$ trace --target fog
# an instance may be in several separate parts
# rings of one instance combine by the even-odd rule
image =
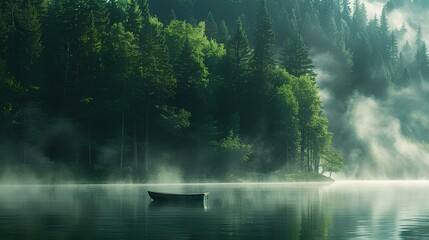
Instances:
[[[362,0],[361,2],[364,4],[367,11],[367,15],[369,19],[376,17],[380,17],[384,6],[387,1],[385,0]]]
[[[65,239],[81,237],[119,239],[129,238],[150,239],[193,238],[200,239],[260,239],[264,238],[273,239],[289,238],[294,239],[401,239],[407,236],[413,239],[423,239],[427,237],[427,194],[428,182],[376,181],[352,182],[339,182],[331,184],[291,184],[218,184],[196,185],[83,185],[57,186],[0,186],[2,193],[0,197],[0,237],[16,239]],[[146,190],[195,192],[210,191],[210,196],[206,204],[178,205],[157,205],[150,200]]]
[[[324,110],[330,121],[330,128],[334,133],[334,144],[345,153],[346,163],[344,173],[336,175],[339,179],[349,176],[346,178],[373,179],[425,179],[429,178],[426,170],[429,166],[429,148],[425,142],[428,141],[429,111],[427,104],[429,91],[427,82],[420,78],[410,79],[411,85],[405,88],[399,89],[393,86],[389,86],[384,95],[375,95],[362,92],[352,86],[350,68],[342,56],[326,49],[313,49],[313,60],[316,65],[320,90],[320,96],[324,104]],[[427,20],[428,11],[405,5],[388,13],[390,28],[397,37],[399,52],[407,43],[411,48],[411,54],[403,53],[407,61],[413,61],[416,47],[417,28],[421,27],[423,40],[429,43],[429,24]],[[369,1],[364,1],[368,14],[368,18],[379,17],[386,1]]]
[[[398,99],[407,100],[406,96],[403,97],[392,94],[389,99],[392,103],[380,101],[367,97],[357,96],[351,99],[348,111],[346,115],[346,119],[356,135],[357,140],[367,144],[366,154],[353,154],[359,152],[359,148],[353,148],[350,158],[354,162],[362,162],[362,158],[368,158],[373,160],[361,165],[355,176],[361,174],[359,177],[364,178],[403,178],[401,179],[427,178],[427,172],[426,170],[429,166],[429,149],[423,144],[411,139],[403,134],[402,130],[404,125],[394,112],[401,102],[396,102]],[[413,109],[410,111],[415,111],[418,109]],[[375,173],[373,169],[378,169]]]

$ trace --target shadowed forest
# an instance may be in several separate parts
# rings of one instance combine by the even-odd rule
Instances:
[[[345,155],[346,170],[355,169],[357,159],[368,157],[367,166],[378,166],[365,137],[359,140],[358,124],[349,129],[350,120],[365,119],[358,110],[373,108],[396,93],[410,89],[423,89],[429,76],[429,60],[421,26],[415,24],[398,29],[390,26],[388,16],[401,8],[428,10],[427,1],[386,0],[380,15],[368,16],[365,4],[357,0],[352,3],[348,0],[258,0],[162,0],[43,0],[7,1],[0,2],[0,166],[11,174],[28,173],[51,180],[63,177],[77,177],[148,180],[160,178],[188,180],[235,180],[249,176],[264,181],[269,174],[284,179],[285,174],[302,173],[339,172],[342,168]],[[419,144],[427,141],[427,135],[420,133],[421,125],[398,126],[406,136]],[[411,40],[404,40],[411,28],[417,32]],[[408,113],[395,116],[402,121],[407,121]]]

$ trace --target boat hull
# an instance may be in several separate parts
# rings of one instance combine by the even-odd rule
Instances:
[[[202,193],[184,194],[168,193],[164,193],[148,191],[149,196],[150,196],[153,201],[162,202],[184,202],[203,201],[208,198],[208,193]]]

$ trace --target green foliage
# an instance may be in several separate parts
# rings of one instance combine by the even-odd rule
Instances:
[[[206,35],[208,39],[216,39],[216,37],[218,33],[218,27],[216,21],[215,21],[211,12],[209,12],[206,18],[205,23],[206,28],[205,29],[205,35]]]
[[[184,109],[178,109],[177,107],[173,107],[165,105],[162,108],[161,117],[171,123],[172,128],[177,129],[184,129],[189,127],[190,125],[189,118],[191,117],[191,113],[187,111]]]
[[[350,0],[341,0],[340,3],[340,9],[342,18],[347,22],[350,23],[351,19],[351,13]]]
[[[320,155],[330,148],[332,135],[328,130],[326,117],[321,113],[321,104],[315,82],[314,68],[304,39],[308,39],[303,28],[328,29],[333,35],[350,34],[351,23],[361,24],[365,31],[366,23],[359,22],[366,13],[360,4],[352,20],[345,23],[336,16],[338,5],[332,1],[319,3],[312,1],[307,5],[302,1],[222,1],[216,4],[230,6],[222,12],[203,1],[150,2],[158,7],[152,9],[147,0],[120,0],[114,1],[92,0],[59,0],[55,1],[0,1],[0,105],[2,114],[1,123],[21,123],[8,131],[4,137],[16,139],[16,143],[24,146],[17,155],[24,156],[27,146],[39,142],[49,161],[61,161],[81,169],[101,168],[105,170],[120,169],[133,169],[132,174],[140,173],[143,157],[147,172],[158,164],[155,159],[184,166],[191,172],[209,168],[211,172],[201,174],[213,175],[242,170],[258,172],[268,172],[283,169],[294,172],[300,162],[302,170],[318,172]],[[281,59],[272,53],[286,37],[289,42]],[[391,33],[388,29],[390,58],[397,54],[397,47]],[[344,52],[355,46],[340,35],[336,37]],[[63,118],[71,126],[51,127],[47,125]],[[192,9],[208,9],[208,16],[202,16]],[[397,62],[384,63],[388,72]],[[362,41],[371,44],[362,33]],[[276,7],[282,10],[283,16],[279,16]],[[285,38],[275,39],[276,32]],[[402,62],[401,68],[407,69],[406,63]],[[345,17],[349,10],[343,8]],[[297,156],[301,150],[301,161]]]
[[[142,14],[140,8],[140,7],[137,2],[137,0],[131,0],[129,5],[127,5],[126,12],[127,15],[125,25],[126,30],[131,32],[135,34],[137,37],[140,34],[143,22]]]
[[[299,78],[293,79],[295,80],[291,82],[295,97],[297,99],[299,107],[298,114],[298,122],[300,133],[301,142],[300,147],[301,152],[300,155],[300,164],[301,170],[304,170],[304,166],[305,154],[307,161],[307,167],[308,171],[312,171],[310,162],[310,158],[311,142],[314,142],[314,136],[311,136],[311,123],[314,117],[319,115],[321,110],[321,103],[317,93],[317,88],[313,83],[312,79],[307,76],[304,76]]]
[[[241,18],[237,18],[236,25],[235,33],[229,42],[227,56],[232,69],[231,70],[232,78],[236,80],[237,83],[249,73],[251,68],[250,64],[253,54],[252,49],[251,49],[248,41],[247,34],[243,26]]]
[[[251,74],[251,66],[252,50],[249,45],[248,39],[240,18],[238,18],[236,22],[236,29],[234,34],[226,45],[226,55],[222,65],[221,79],[216,93],[219,99],[219,105],[220,125],[225,129],[234,129],[237,133],[240,128],[241,121],[240,112],[242,108],[245,97],[246,84]]]
[[[202,60],[197,58],[193,55],[189,40],[185,40],[185,43],[182,49],[182,52],[180,56],[177,60],[175,70],[177,78],[179,82],[179,87],[178,85],[179,90],[187,91],[188,88],[204,88],[207,83],[207,79],[206,79],[208,72]]]
[[[136,44],[135,35],[131,32],[125,31],[125,26],[121,23],[115,23],[111,28],[107,36],[104,50],[106,69],[110,71],[111,70],[112,74],[117,75],[117,80],[124,81],[132,76],[133,70],[137,60],[138,52],[138,47]]]
[[[273,120],[274,130],[276,138],[276,143],[279,145],[277,149],[281,149],[280,155],[283,160],[291,166],[295,165],[294,161],[296,156],[297,147],[299,143],[299,139],[298,118],[299,107],[297,99],[295,98],[293,90],[291,85],[287,84],[283,84],[277,89],[275,101],[275,106],[274,110],[275,114],[272,118]]]
[[[145,26],[145,34],[141,35],[140,39],[141,44],[140,49],[140,62],[139,69],[142,82],[136,82],[137,88],[145,98],[145,101],[150,101],[155,103],[162,102],[174,95],[174,90],[176,86],[176,80],[173,74],[173,67],[170,60],[167,46],[164,39],[162,24],[155,18],[150,18]]]
[[[354,9],[352,17],[351,29],[354,34],[357,34],[363,32],[365,27],[367,23],[367,14],[366,10],[365,5],[358,0],[355,0],[354,3]]]
[[[7,121],[6,124],[9,123],[9,124],[16,120],[17,115],[19,110],[19,99],[23,92],[23,89],[20,83],[16,81],[12,75],[7,71],[6,67],[5,62],[0,59],[0,114],[1,112],[0,119],[1,123],[3,119]]]
[[[225,44],[228,43],[231,37],[229,31],[229,29],[225,21],[223,20],[222,20],[219,26],[219,29],[217,39],[218,42],[221,43]]]
[[[332,149],[328,149],[323,153],[322,158],[321,166],[323,172],[329,172],[330,174],[338,172],[342,170],[344,163],[344,158],[341,152],[337,151],[336,150],[331,148]]]
[[[260,8],[256,17],[258,24],[256,28],[255,39],[255,46],[253,58],[253,67],[256,73],[260,74],[264,74],[267,70],[273,63],[273,58],[272,49],[274,42],[275,34],[273,29],[272,22],[268,9],[266,0],[262,0]]]
[[[323,152],[327,149],[331,147],[332,133],[329,132],[328,127],[328,120],[325,116],[321,115],[315,115],[310,123],[309,130],[310,131],[309,136],[311,147],[314,156],[313,159],[314,163],[313,164],[313,171],[318,174],[319,171],[320,163],[320,159]]]
[[[186,40],[188,42],[192,56],[199,62],[204,63],[204,56],[208,55],[217,56],[221,57],[221,56],[225,55],[225,51],[224,46],[213,41],[208,40],[204,33],[205,31],[205,22],[200,22],[195,28],[190,24],[183,21],[176,20],[172,20],[164,30],[166,35],[166,40],[171,58],[173,59],[173,62],[177,62],[183,50]],[[203,74],[207,75],[207,71]]]
[[[283,50],[281,54],[282,55],[281,60],[282,66],[291,74],[297,77],[303,76],[305,75],[310,77],[315,78],[316,74],[314,72],[315,68],[312,61],[309,56],[308,50],[300,34],[296,33],[298,34],[287,41]]]
[[[82,98],[80,101],[81,103],[86,104],[91,104],[92,103],[94,99],[91,97],[85,97],[87,98]]]
[[[422,43],[418,48],[415,56],[416,66],[417,64],[417,69],[425,78],[429,78],[429,60],[427,48],[425,43]]]
[[[239,153],[240,157],[238,158],[244,161],[248,161],[249,157],[252,152],[252,145],[246,144],[241,141],[238,135],[234,134],[232,130],[228,133],[230,134],[223,139],[221,139],[218,143],[218,145],[221,151],[222,151],[230,153]]]
[[[312,116],[316,115],[320,113],[320,101],[319,97],[317,93],[318,91],[316,86],[314,86],[313,81],[308,76],[303,76],[299,78],[293,78],[293,81],[291,83],[293,90],[295,96],[299,104],[299,110],[298,114],[300,119],[300,124],[302,128],[307,127],[311,120]]]
[[[292,76],[288,71],[280,66],[276,66],[276,68],[270,73],[270,77],[272,82],[274,86],[280,87],[285,84],[291,84],[291,82],[297,77]]]

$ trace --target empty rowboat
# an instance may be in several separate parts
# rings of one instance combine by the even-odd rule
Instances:
[[[190,193],[186,194],[172,193],[164,193],[158,192],[148,191],[149,196],[155,201],[164,202],[177,202],[198,201],[203,201],[208,197],[208,193]]]

